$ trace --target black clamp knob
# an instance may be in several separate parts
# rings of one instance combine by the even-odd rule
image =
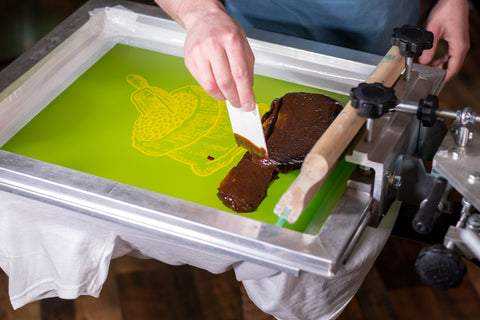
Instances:
[[[437,111],[439,107],[439,101],[437,96],[429,94],[426,98],[419,101],[417,113],[417,117],[422,123],[426,127],[432,127],[435,123],[437,119]]]
[[[427,50],[433,48],[433,33],[428,31],[424,28],[420,26],[415,26],[405,25],[401,27],[394,28],[392,34],[392,45],[398,46],[400,50],[401,54],[407,57],[416,58],[422,55],[423,50]]]
[[[380,83],[361,83],[355,88],[351,88],[350,96],[352,107],[359,110],[361,115],[366,118],[372,119],[376,119],[380,117],[391,109],[395,107],[397,103],[397,99],[393,88],[387,87]]]
[[[458,287],[461,283],[466,272],[466,267],[459,253],[440,244],[436,244],[431,247],[427,247],[421,250],[415,263],[415,269],[421,280],[424,284],[439,290],[445,290]]]

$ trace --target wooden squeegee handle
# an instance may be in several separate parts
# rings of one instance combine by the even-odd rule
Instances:
[[[342,111],[317,142],[311,150],[305,159],[298,176],[278,202],[275,208],[275,213],[279,215],[288,214],[287,222],[291,223],[295,223],[298,218],[309,203],[318,191],[332,169],[344,151],[365,123],[365,118],[359,115],[356,109],[354,109],[349,101]],[[380,82],[387,86],[392,86],[405,68],[405,59],[400,53],[398,47],[393,46],[386,54],[366,81],[368,83]]]

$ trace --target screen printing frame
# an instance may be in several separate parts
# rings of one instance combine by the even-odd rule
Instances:
[[[149,232],[202,251],[219,253],[288,273],[297,274],[302,271],[329,276],[333,274],[338,263],[343,262],[361,231],[366,225],[371,198],[368,193],[348,189],[321,229],[312,234],[293,231],[182,200],[0,150],[0,190],[13,193],[69,209],[79,213]],[[179,56],[183,55],[184,30],[168,18],[160,8],[117,0],[90,0],[32,48],[0,73],[0,146],[5,143],[51,101],[117,43],[121,43]],[[246,30],[256,58],[255,73],[266,76],[348,95],[350,88],[367,78],[382,57],[255,30]],[[25,92],[35,92],[35,97]]]

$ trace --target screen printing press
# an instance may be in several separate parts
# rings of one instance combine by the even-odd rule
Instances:
[[[165,142],[140,148],[131,143],[143,138],[132,134],[132,128],[140,123],[139,116],[144,115],[142,126],[155,127],[172,119],[157,118],[146,121],[147,115],[164,113],[162,101],[185,105],[210,99],[192,89],[196,84],[182,63],[184,30],[166,16],[159,8],[121,1],[101,1],[91,0],[0,73],[0,189],[4,199],[49,205],[64,214],[66,220],[81,217],[82,222],[113,230],[116,238],[128,243],[129,250],[113,253],[112,257],[134,252],[173,264],[187,263],[218,273],[234,266],[240,280],[241,264],[258,277],[278,272],[295,276],[306,273],[329,278],[334,276],[357,250],[356,244],[365,232],[374,235],[382,221],[389,218],[394,222],[404,202],[419,208],[412,225],[420,234],[430,231],[437,217],[444,211],[452,211],[451,194],[455,192],[461,196],[463,205],[459,221],[448,230],[443,247],[436,247],[423,255],[434,259],[423,263],[421,270],[432,271],[439,258],[450,261],[456,253],[471,259],[479,257],[478,216],[475,212],[480,208],[480,127],[477,116],[465,108],[457,113],[439,110],[436,98],[443,85],[444,71],[407,62],[394,79],[392,104],[378,115],[367,115],[366,124],[348,145],[326,180],[295,223],[280,225],[274,209],[282,196],[299,176],[298,172],[281,175],[269,188],[267,197],[255,213],[239,214],[225,208],[216,196],[218,183],[246,152],[235,144],[224,106],[216,102],[210,111],[217,121],[192,121],[188,128],[178,127],[192,138],[183,145]],[[254,90],[259,104],[267,108],[272,100],[292,91],[320,92],[332,96],[345,105],[350,98],[364,114],[366,105],[383,108],[383,104],[369,101],[350,92],[370,77],[385,58],[373,55],[255,30],[246,30],[256,58]],[[456,118],[448,131],[441,117]],[[367,97],[371,91],[387,90],[383,87],[359,90]],[[433,160],[429,173],[422,162]]]

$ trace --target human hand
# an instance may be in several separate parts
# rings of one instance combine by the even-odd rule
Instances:
[[[439,0],[433,8],[429,15],[427,22],[426,29],[434,33],[434,41],[432,49],[424,51],[422,55],[419,59],[419,63],[426,64],[431,63],[432,66],[443,69],[447,63],[447,72],[445,82],[449,81],[451,78],[459,72],[463,64],[466,55],[470,47],[468,13],[468,0]],[[440,39],[444,39],[448,44],[448,53],[441,57],[433,59]]]
[[[228,14],[222,5],[210,9],[193,8],[188,13],[183,15],[182,21],[187,33],[184,48],[184,57],[186,66],[205,91],[218,100],[229,100],[233,106],[241,107],[247,111],[253,110],[255,106],[255,99],[253,91],[253,78],[254,56],[242,27],[232,18]]]

